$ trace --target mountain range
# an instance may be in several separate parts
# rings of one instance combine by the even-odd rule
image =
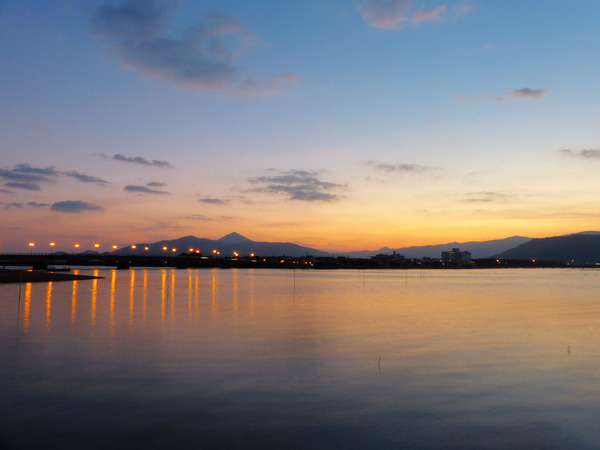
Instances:
[[[600,262],[600,232],[591,231],[567,235],[534,239],[495,255],[498,258],[504,259],[556,261],[576,265],[594,265]]]
[[[172,253],[172,249],[176,248],[176,254],[187,252],[191,249],[198,250],[204,255],[211,255],[215,249],[222,256],[232,256],[235,251],[242,256],[253,254],[264,256],[281,256],[300,257],[309,254],[313,256],[329,256],[329,253],[291,243],[273,242],[255,242],[235,232],[216,240],[187,236],[172,240],[164,240],[152,243],[137,243],[135,251],[130,247],[121,248],[117,253],[122,254],[140,254],[159,255]],[[149,250],[144,250],[146,246]]]
[[[328,252],[288,242],[261,242],[253,241],[235,232],[214,240],[192,236],[187,236],[172,240],[164,240],[152,243],[135,243],[135,249],[128,247],[122,248],[116,252],[123,255],[132,254],[164,255],[173,253],[172,249],[176,249],[176,254],[198,250],[204,255],[210,255],[217,250],[221,256],[232,256],[236,251],[241,257],[253,253],[260,256],[280,256],[299,257],[309,255],[317,257],[326,256],[345,256],[353,258],[369,258],[378,254],[401,254],[408,258],[439,258],[442,252],[457,248],[463,251],[469,251],[474,259],[493,258],[524,260],[540,260],[587,265],[600,262],[600,232],[590,231],[560,236],[534,239],[520,236],[509,237],[504,239],[485,241],[451,242],[446,244],[397,248],[384,247],[374,251]]]

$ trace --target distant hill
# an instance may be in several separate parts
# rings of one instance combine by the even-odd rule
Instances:
[[[600,232],[584,232],[575,234],[537,239],[533,239],[514,248],[495,255],[496,258],[511,259],[530,260],[534,259],[539,260],[556,261],[565,263],[570,262],[583,265],[594,264],[600,261]]]
[[[121,248],[116,253],[125,255],[132,254],[138,254],[158,255],[187,252],[191,249],[198,250],[204,255],[210,255],[215,250],[219,251],[222,256],[232,256],[234,251],[245,257],[252,253],[261,256],[282,256],[299,257],[308,254],[314,256],[327,256],[329,253],[291,243],[271,242],[255,242],[237,233],[231,233],[216,240],[187,236],[172,240],[164,240],[152,243],[137,243],[135,250],[130,247]],[[143,249],[148,246],[148,250]],[[175,248],[175,253],[171,250]]]
[[[392,249],[388,247],[384,247],[376,251],[359,251],[344,253],[346,256],[361,258],[368,258],[377,254],[391,254],[395,252],[403,255],[407,258],[417,258],[428,257],[439,258],[442,251],[447,251],[453,248],[458,248],[462,251],[467,251],[471,252],[473,258],[485,258],[510,249],[520,245],[531,240],[531,238],[516,236],[497,240],[486,241],[455,242],[439,245],[417,246]]]

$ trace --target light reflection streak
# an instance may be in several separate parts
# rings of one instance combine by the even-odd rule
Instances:
[[[190,321],[192,320],[193,298],[193,273],[192,269],[188,269],[188,313]]]
[[[26,283],[24,305],[24,331],[27,332],[29,328],[30,322],[31,301],[32,293],[32,283]]]
[[[91,318],[92,332],[94,335],[96,322],[97,304],[97,293],[98,279],[92,279],[91,304]],[[98,270],[94,270],[93,273],[94,276],[98,276]]]
[[[212,271],[212,314],[214,319],[216,317],[217,309],[217,305],[218,283],[218,273],[217,269],[211,269]]]
[[[198,318],[199,314],[199,272],[200,271],[196,270],[195,287],[195,308],[196,318]]]
[[[172,269],[171,280],[171,284],[170,288],[171,290],[170,294],[171,300],[170,298],[171,304],[171,318],[174,318],[175,312],[175,285],[176,269]]]
[[[130,270],[130,292],[129,313],[129,324],[133,324],[134,305],[135,283],[135,270]]]
[[[254,291],[255,287],[254,285],[255,281],[254,277],[255,277],[254,269],[249,269],[250,281],[250,309],[253,314],[254,310],[254,296],[255,292]]]
[[[46,301],[46,325],[48,329],[50,329],[51,317],[51,304],[52,290],[53,284],[52,282],[48,282],[47,286]]]
[[[111,271],[110,297],[110,322],[111,330],[114,326],[115,312],[115,302],[116,280],[116,270]]]
[[[148,288],[147,284],[148,280],[148,270],[144,268],[143,274],[144,272],[143,285],[143,322],[146,322],[147,300],[147,292]]]
[[[75,323],[77,304],[77,293],[78,281],[74,279],[72,287],[71,309],[71,324]]]
[[[237,314],[238,308],[238,269],[233,269],[233,309]]]
[[[167,273],[166,269],[161,269],[162,274],[161,281],[161,322],[164,324],[166,313],[166,309],[167,287]]]

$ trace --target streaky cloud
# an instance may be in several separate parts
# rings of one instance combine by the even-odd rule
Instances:
[[[379,29],[392,30],[397,29],[403,24],[408,23],[416,25],[442,19],[447,15],[448,9],[445,4],[429,9],[420,9],[413,12],[411,10],[412,0],[363,0],[358,2],[357,8],[362,17],[367,23],[371,27]],[[454,16],[459,16],[467,12],[470,8],[465,5],[453,9]]]
[[[290,170],[279,175],[250,178],[249,183],[262,186],[249,190],[252,192],[260,192],[274,194],[286,194],[290,200],[309,201],[324,201],[328,202],[340,200],[342,198],[331,191],[338,190],[346,187],[345,185],[319,180],[317,172],[302,170]]]
[[[12,202],[10,203],[6,203],[2,204],[4,205],[6,210],[13,208],[22,209],[24,205],[23,204],[23,203],[16,202]]]
[[[31,173],[45,176],[54,177],[58,176],[59,172],[55,168],[54,166],[50,166],[46,168],[38,168],[34,167],[29,164],[17,164],[13,170],[13,171],[23,173]]]
[[[206,204],[223,205],[224,205],[229,202],[226,202],[228,201],[216,198],[215,198],[206,197],[208,198],[202,198],[198,200],[198,202]]]
[[[30,182],[9,182],[4,184],[5,186],[14,188],[19,189],[35,191],[41,191],[41,187],[38,185],[34,183]]]
[[[485,191],[481,192],[473,192],[465,194],[465,198],[461,202],[470,203],[481,203],[500,202],[504,202],[508,200],[508,198],[512,197],[511,195],[490,191]]]
[[[549,92],[549,89],[532,89],[526,87],[511,91],[509,94],[510,97],[516,99],[527,99],[536,100],[540,99]]]
[[[213,221],[214,219],[210,217],[204,215],[196,214],[191,214],[193,215],[185,216],[184,219],[192,220],[205,221]]]
[[[119,154],[116,154],[109,158],[110,159],[117,161],[148,166],[152,166],[166,168],[173,168],[172,164],[166,161],[154,160],[149,160],[143,157],[137,156],[133,157],[131,156],[127,156]]]
[[[588,160],[600,160],[600,149],[589,149],[577,150],[567,149],[563,149],[558,152],[564,155],[570,157]]]
[[[147,183],[147,186],[152,187],[162,187],[166,186],[166,183],[160,182],[151,182]]]
[[[111,183],[98,177],[97,177],[74,171],[64,172],[64,175],[71,177],[83,182],[90,183],[94,183],[100,185],[106,185]]]
[[[112,45],[124,67],[172,84],[185,89],[219,92],[231,96],[261,96],[279,94],[282,89],[278,82],[272,79],[262,83],[243,76],[241,68],[234,64],[237,59],[262,43],[243,23],[220,14],[204,14],[201,21],[177,34],[173,33],[174,27],[169,15],[177,9],[177,2],[156,0],[124,0],[116,3],[103,2],[92,14],[89,23],[94,34]]]
[[[40,168],[35,168],[28,164],[19,164],[11,169],[0,169],[0,178],[18,182],[54,182],[56,178],[59,174],[54,167]]]
[[[53,203],[50,208],[52,211],[72,213],[78,213],[86,211],[100,211],[104,209],[102,206],[83,201],[77,200],[67,200]]]
[[[33,207],[46,207],[50,206],[50,205],[46,203],[28,202],[27,205]]]
[[[486,100],[490,100],[496,103],[503,103],[512,100],[539,100],[541,99],[550,92],[550,89],[532,89],[524,87],[520,89],[514,90],[510,92],[504,96],[494,96],[488,93],[483,94],[482,98]]]
[[[15,194],[15,191],[7,190],[9,189],[0,188],[0,193],[9,194]]]
[[[152,189],[146,186],[134,185],[128,185],[124,187],[124,191],[149,194],[160,195],[170,195],[170,193],[165,191],[158,190]]]
[[[390,173],[401,173],[399,174],[417,173],[430,172],[436,168],[416,164],[398,163],[387,163],[370,160],[365,163],[365,165],[370,166],[374,168],[379,171]]]

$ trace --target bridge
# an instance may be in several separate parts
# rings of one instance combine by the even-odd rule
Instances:
[[[97,254],[88,253],[74,254],[56,253],[52,254],[47,253],[39,254],[32,253],[28,254],[0,254],[0,267],[18,266],[25,267],[31,267],[35,270],[50,270],[54,268],[74,266],[98,266],[115,267],[119,269],[128,269],[132,267],[168,267],[181,269],[194,268],[289,268],[297,267],[302,264],[298,259],[286,258],[242,258],[220,257],[205,257],[194,255],[163,256],[143,255]]]

